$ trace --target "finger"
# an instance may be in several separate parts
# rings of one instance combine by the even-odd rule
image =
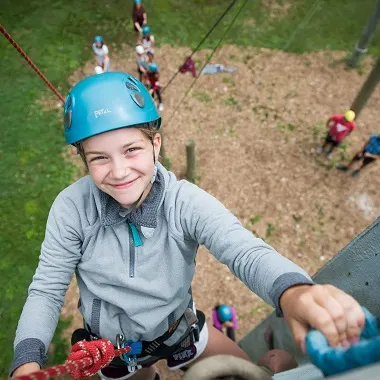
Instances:
[[[294,339],[296,343],[301,349],[304,354],[306,354],[306,349],[305,340],[309,327],[308,325],[300,323],[300,322],[295,319],[291,318],[291,319],[287,321],[292,332]]]
[[[354,298],[338,289],[331,294],[341,304],[344,310],[347,323],[346,333],[348,341],[352,344],[356,342],[359,338],[365,321],[365,316],[363,310],[359,304]]]
[[[338,343],[343,342],[348,346],[347,335],[347,321],[344,308],[342,304],[330,293],[328,288],[324,288],[323,291],[319,292],[315,295],[315,299],[318,304],[327,311],[331,318],[333,322],[338,333]]]
[[[324,308],[314,301],[309,307],[306,311],[305,319],[310,325],[312,327],[320,331],[326,338],[330,346],[335,346],[339,345],[339,334],[333,319],[329,312]]]

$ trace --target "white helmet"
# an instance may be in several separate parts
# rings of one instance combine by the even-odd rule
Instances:
[[[95,69],[95,73],[98,74],[102,74],[103,72],[103,70],[101,66],[96,66]]]
[[[136,47],[136,53],[142,55],[140,54],[144,54],[144,50],[145,51],[143,46],[139,45],[137,46]]]

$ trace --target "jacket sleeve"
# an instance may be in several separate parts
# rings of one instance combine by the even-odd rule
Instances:
[[[308,274],[295,264],[280,254],[273,248],[261,239],[255,237],[251,232],[244,228],[238,219],[217,200],[212,196],[196,186],[184,181],[178,199],[179,213],[179,219],[186,238],[192,239],[205,246],[217,260],[228,266],[231,272],[237,277],[251,290],[276,309],[277,316],[282,316],[279,300],[283,292],[291,286],[302,284],[314,284]]]
[[[78,211],[71,200],[59,195],[53,204],[49,214],[46,229],[45,238],[42,244],[39,263],[28,292],[28,296],[18,323],[14,345],[14,358],[10,370],[10,374],[18,367],[28,362],[37,362],[42,366],[46,360],[46,353],[57,325],[65,294],[81,256],[81,246],[82,238],[80,232],[80,220]]]

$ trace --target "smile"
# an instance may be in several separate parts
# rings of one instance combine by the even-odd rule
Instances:
[[[130,187],[136,182],[138,178],[135,179],[131,181],[119,184],[113,185],[112,183],[111,185],[113,188],[118,189],[125,189]]]

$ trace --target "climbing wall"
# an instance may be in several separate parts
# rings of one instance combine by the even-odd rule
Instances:
[[[359,301],[361,305],[365,306],[375,315],[380,315],[380,217],[375,222],[359,235],[323,267],[313,278],[316,283],[323,284],[332,284],[342,289]],[[307,364],[308,360],[296,346],[289,330],[282,318],[278,318],[272,314],[244,337],[239,344],[250,357],[253,362],[257,362],[258,358],[268,350],[267,345],[264,340],[264,332],[270,327],[274,332],[274,348],[284,349],[295,357],[300,365]],[[314,366],[306,365],[295,370],[276,375],[273,379],[300,379],[311,380],[323,378],[320,373]],[[377,366],[378,377],[366,377],[380,379],[380,366]],[[291,373],[293,377],[284,377],[287,373]],[[341,379],[337,376],[329,379]],[[347,375],[343,378],[352,379]],[[297,376],[298,371],[301,377]]]

